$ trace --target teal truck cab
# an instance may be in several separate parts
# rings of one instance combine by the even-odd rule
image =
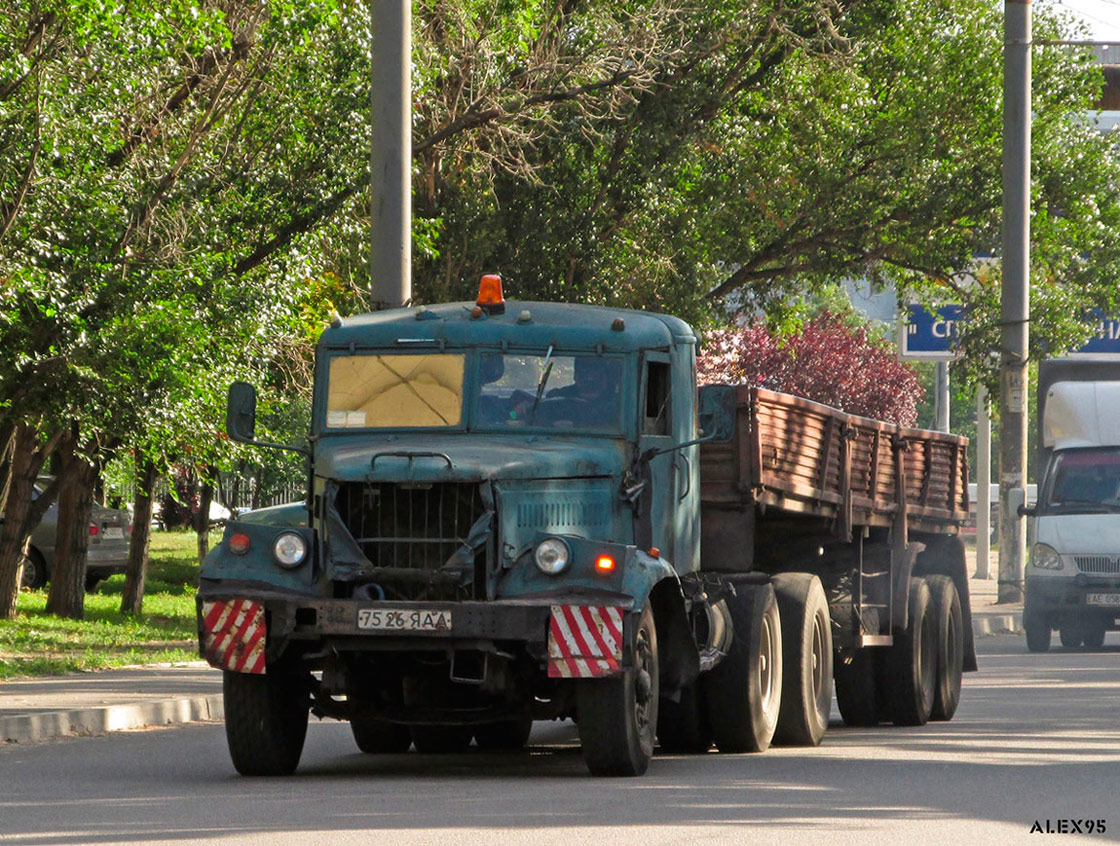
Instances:
[[[399,309],[334,321],[317,346],[306,526],[233,522],[202,566],[198,596],[200,652],[223,672],[227,737],[233,763],[244,774],[284,774],[297,768],[310,713],[347,720],[364,752],[455,752],[467,747],[514,748],[525,744],[533,720],[575,718],[588,768],[595,774],[640,775],[647,767],[656,741],[674,751],[761,751],[773,738],[815,746],[827,726],[835,650],[843,707],[854,722],[919,722],[956,709],[961,667],[972,660],[961,619],[967,585],[951,554],[926,555],[943,611],[917,574],[924,558],[907,529],[905,497],[878,504],[818,491],[799,506],[798,489],[783,491],[743,454],[758,396],[721,385],[696,392],[696,336],[686,323],[669,316],[593,306],[503,302],[496,278],[487,278],[477,302]],[[962,441],[944,435],[956,469],[943,509],[928,501],[910,527],[950,535],[968,516]],[[254,443],[255,394],[250,385],[232,386],[227,424],[233,438]],[[709,534],[701,545],[702,449],[716,444]],[[855,442],[839,430],[821,482],[840,485]],[[899,437],[888,424],[875,423],[884,433],[883,493],[906,475],[886,467]],[[798,400],[825,422],[854,418]],[[915,610],[910,581],[923,583]]]

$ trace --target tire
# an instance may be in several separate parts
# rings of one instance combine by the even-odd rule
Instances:
[[[1024,614],[1024,626],[1028,650],[1034,653],[1043,653],[1049,650],[1051,643],[1052,630],[1049,622],[1041,612],[1028,609]]]
[[[770,746],[777,726],[781,703],[782,681],[782,649],[780,616],[772,585],[737,585],[738,595],[727,600],[734,630],[730,651],[720,664],[702,678],[703,698],[716,745],[723,753],[762,752]]]
[[[657,732],[660,747],[664,752],[675,754],[702,754],[707,752],[712,745],[713,735],[705,710],[700,686],[698,682],[681,689],[679,701],[663,698],[659,702]]]
[[[234,766],[240,774],[248,776],[290,775],[297,767],[305,740],[309,709],[309,693],[299,678],[291,674],[270,671],[262,675],[224,671],[223,676],[223,695],[227,743]]]
[[[929,720],[933,704],[937,664],[936,621],[932,613],[930,590],[925,578],[910,579],[908,606],[908,625],[905,632],[895,636],[894,643],[887,651],[884,664],[884,691],[888,717],[896,726],[921,726]]]
[[[359,750],[368,754],[397,754],[407,752],[412,742],[411,734],[407,726],[372,717],[357,716],[350,719],[351,730]]]
[[[528,717],[514,719],[474,726],[474,737],[477,744],[482,750],[510,751],[522,749],[527,742],[532,729],[532,720]]]
[[[95,591],[103,579],[101,576],[95,574],[87,573],[84,578],[84,588],[87,593],[91,593]]]
[[[1091,624],[1084,629],[1083,642],[1085,647],[1091,649],[1099,649],[1103,647],[1106,635],[1106,627],[1102,624]]]
[[[1059,628],[1059,634],[1061,645],[1066,648],[1072,649],[1079,648],[1082,644],[1084,640],[1084,628],[1079,624],[1067,624]]]
[[[779,573],[772,580],[781,621],[783,672],[780,709],[774,743],[782,745],[815,747],[819,745],[827,728],[830,716],[832,668],[833,659],[830,615],[823,587],[818,576],[807,573]]]
[[[879,664],[877,652],[866,648],[853,653],[847,660],[836,661],[833,668],[836,696],[840,714],[846,725],[858,727],[873,727],[879,724],[883,707],[882,694],[879,683]]]
[[[963,616],[958,592],[952,579],[943,575],[933,575],[926,578],[931,594],[931,609],[936,629],[936,678],[930,720],[947,721],[952,719],[959,704],[963,672],[964,646]]]
[[[659,691],[658,646],[652,610],[647,605],[636,622],[633,640],[633,666],[619,677],[582,681],[577,688],[577,708],[579,732],[584,758],[591,773],[597,776],[636,776],[645,773],[653,753],[655,732],[658,721]]]
[[[416,748],[417,752],[424,754],[458,754],[466,751],[470,744],[472,736],[472,727],[457,725],[413,725],[410,730],[411,739]]]
[[[32,548],[27,555],[22,557],[23,569],[21,576],[20,588],[39,589],[45,586],[49,580],[49,574],[44,561],[39,552]]]

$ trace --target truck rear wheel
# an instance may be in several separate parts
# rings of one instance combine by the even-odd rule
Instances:
[[[480,748],[490,750],[516,750],[524,747],[532,730],[532,720],[527,717],[474,726],[474,737],[477,744]]]
[[[924,578],[911,578],[909,588],[908,611],[908,625],[905,633],[895,634],[894,643],[886,653],[884,681],[888,716],[895,725],[904,726],[924,725],[929,719],[932,709],[937,668],[936,622],[932,613],[929,587]]]
[[[846,660],[835,661],[833,670],[837,703],[842,718],[847,726],[866,727],[877,726],[881,720],[882,700],[880,688],[877,653],[865,648],[853,654]]]
[[[681,690],[679,702],[663,697],[659,704],[657,734],[661,749],[666,752],[677,754],[701,754],[707,752],[712,744],[713,735],[705,710],[699,683],[694,683]]]
[[[782,645],[780,616],[773,588],[767,585],[737,585],[738,595],[727,599],[734,630],[730,651],[720,664],[702,678],[704,699],[715,742],[721,753],[764,752],[770,745],[777,725],[781,702],[782,680]]]
[[[655,732],[658,720],[659,691],[658,648],[652,610],[647,606],[643,611],[636,627],[633,652],[633,666],[618,677],[580,681],[577,688],[577,707],[579,732],[584,758],[591,773],[598,776],[635,776],[645,773],[653,752]]]
[[[407,726],[372,717],[356,716],[350,719],[352,733],[359,750],[368,754],[393,754],[407,752],[412,742],[410,732]]]
[[[780,711],[774,739],[776,743],[797,746],[819,746],[828,725],[831,705],[832,653],[831,622],[827,601],[819,577],[809,573],[780,573],[771,578],[780,612],[783,659],[783,676]]]
[[[963,669],[963,619],[959,596],[952,578],[942,575],[931,575],[926,578],[931,594],[931,610],[936,626],[937,663],[935,688],[930,720],[941,721],[951,720],[959,704]]]
[[[227,743],[234,766],[240,774],[248,776],[288,775],[295,771],[301,755],[307,728],[310,700],[307,688],[295,674],[271,670],[264,674],[249,674],[227,671],[223,672],[223,701]]]

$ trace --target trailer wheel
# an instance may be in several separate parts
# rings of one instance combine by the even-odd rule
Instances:
[[[350,719],[352,733],[359,750],[368,754],[395,754],[407,752],[412,742],[410,732],[407,726],[372,717],[356,716]]]
[[[895,636],[894,643],[887,651],[885,665],[886,701],[889,717],[894,724],[900,726],[923,726],[929,719],[932,709],[937,669],[937,634],[936,621],[931,610],[930,589],[925,579],[919,577],[910,579],[908,606],[908,626],[905,632]]]
[[[1051,644],[1052,629],[1049,621],[1043,612],[1028,608],[1024,613],[1024,625],[1028,650],[1037,653],[1047,652]]]
[[[598,776],[636,776],[645,773],[652,755],[658,718],[659,690],[658,647],[652,611],[647,604],[638,621],[634,637],[633,666],[618,677],[580,681],[577,687],[577,708],[579,732],[584,759],[591,773]]]
[[[470,744],[473,732],[471,726],[439,724],[441,725],[412,725],[410,731],[411,739],[418,753],[425,754],[453,754],[465,752]]]
[[[773,588],[767,585],[737,585],[738,595],[727,600],[734,631],[730,652],[717,667],[702,677],[704,698],[716,745],[722,753],[763,752],[770,746],[777,724],[780,710],[783,673],[781,623]]]
[[[525,717],[474,726],[474,737],[477,744],[480,748],[488,750],[517,750],[524,747],[532,730],[532,721],[530,717]]]
[[[842,718],[847,726],[866,727],[876,726],[880,723],[882,706],[877,653],[865,648],[854,653],[845,660],[835,661],[833,669],[837,703]]]
[[[266,674],[247,674],[230,671],[223,672],[223,702],[227,743],[234,766],[240,774],[248,776],[288,775],[295,771],[301,755],[307,728],[310,699],[306,687],[296,675],[270,669]]]
[[[937,653],[936,664],[936,680],[930,720],[947,721],[952,719],[959,704],[963,669],[963,619],[959,596],[952,578],[942,575],[932,575],[925,577],[931,592],[931,613],[935,621]]]
[[[712,744],[713,735],[705,710],[699,683],[698,682],[681,689],[679,702],[663,697],[659,704],[657,734],[661,749],[666,752],[677,754],[702,754],[708,751]]]
[[[797,746],[819,746],[828,725],[831,705],[832,654],[831,620],[825,594],[819,578],[811,573],[779,573],[772,578],[781,621],[783,656],[783,676],[780,711],[775,736],[775,743]]]
[[[1091,624],[1086,627],[1084,632],[1083,639],[1084,647],[1092,649],[1099,649],[1103,647],[1106,635],[1106,628],[1104,624]]]
[[[1080,647],[1084,640],[1084,630],[1081,624],[1067,624],[1059,628],[1059,634],[1061,645],[1066,648],[1072,649]]]

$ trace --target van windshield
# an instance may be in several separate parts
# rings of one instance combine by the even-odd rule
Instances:
[[[530,428],[570,429],[617,434],[620,430],[620,389],[622,374],[622,358],[600,355],[552,354],[517,354],[485,353],[480,356],[480,385],[475,423],[482,428]]]
[[[1106,513],[1120,510],[1120,448],[1094,448],[1071,450],[1056,454],[1052,460],[1046,504],[1047,511],[1067,513]]]

